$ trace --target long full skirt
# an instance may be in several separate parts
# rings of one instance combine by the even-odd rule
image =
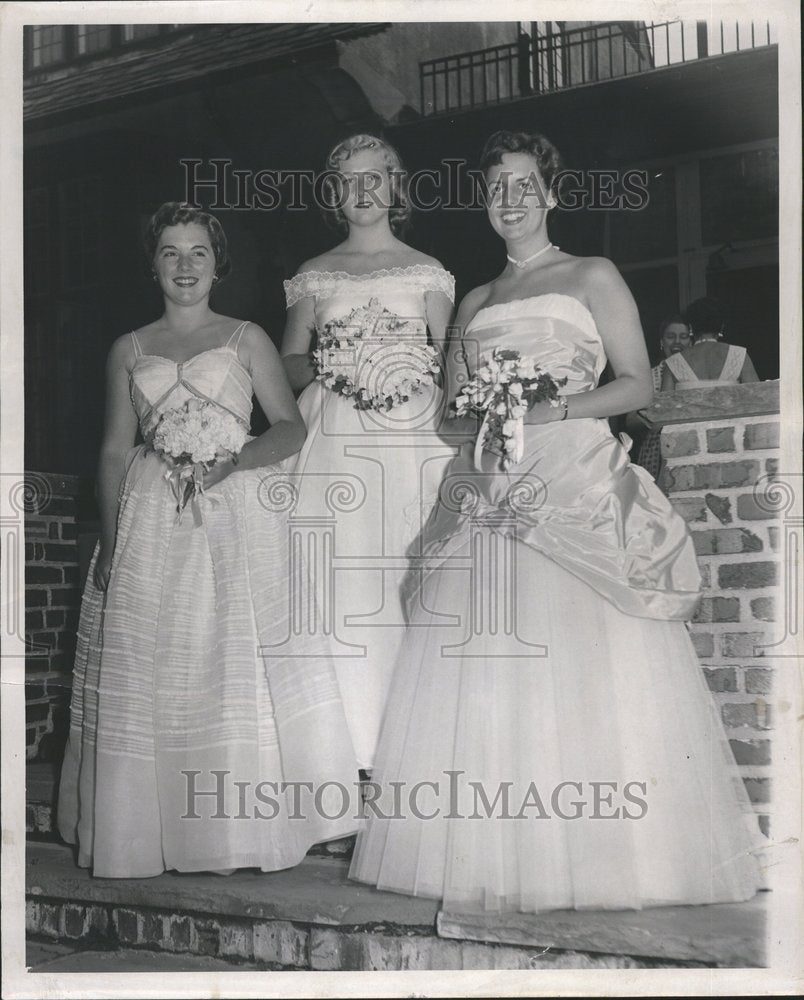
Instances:
[[[759,885],[757,824],[682,617],[692,610],[699,577],[688,536],[649,476],[628,462],[624,449],[597,420],[529,430],[525,460],[511,475],[491,471],[495,458],[485,456],[483,475],[473,475],[469,445],[446,475],[440,506],[428,527],[427,564],[410,586],[410,628],[398,660],[377,756],[366,828],[359,836],[350,876],[385,889],[442,899],[448,908],[486,911],[640,907],[745,900]]]
[[[111,579],[105,595],[94,587],[90,568],[79,626],[69,741],[60,784],[59,829],[65,840],[78,845],[78,863],[105,877],[148,877],[169,869],[188,871],[251,867],[272,871],[297,864],[313,843],[350,834],[358,828],[357,766],[331,661],[317,636],[291,635],[287,518],[266,508],[261,484],[271,470],[235,472],[177,518],[175,501],[159,458],[141,447],[132,451],[123,490]]]

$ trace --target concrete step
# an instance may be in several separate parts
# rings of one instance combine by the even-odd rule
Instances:
[[[45,943],[29,942],[26,954],[26,963],[30,971],[40,973],[61,973],[68,972],[116,974],[130,972],[187,972],[232,971],[231,962],[206,956],[188,955],[120,948],[103,950]],[[251,965],[252,970],[257,970],[258,965]],[[248,966],[244,964],[243,969],[248,970]]]
[[[222,961],[234,968],[341,970],[631,968],[740,967],[761,965],[764,936],[764,894],[748,904],[731,906],[681,907],[605,914],[561,911],[533,916],[517,915],[495,919],[440,913],[438,902],[379,891],[349,880],[347,860],[328,857],[309,857],[294,869],[271,874],[240,870],[229,876],[167,873],[151,879],[96,879],[75,866],[71,849],[54,843],[32,842],[27,846],[27,927],[35,948],[49,941],[81,949],[84,956],[56,956],[52,959],[92,963],[112,961],[100,953],[198,957]]]

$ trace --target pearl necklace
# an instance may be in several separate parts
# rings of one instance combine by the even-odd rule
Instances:
[[[552,243],[548,243],[546,246],[524,260],[516,260],[507,253],[507,259],[515,266],[520,269],[543,254],[554,246]],[[560,249],[557,246],[556,249]]]

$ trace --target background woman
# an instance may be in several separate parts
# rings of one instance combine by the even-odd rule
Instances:
[[[437,261],[401,242],[399,235],[410,213],[402,167],[396,150],[375,136],[359,134],[342,141],[329,154],[326,165],[336,181],[329,188],[329,217],[346,238],[336,248],[304,263],[286,287],[288,318],[281,352],[292,387],[301,393],[298,403],[309,433],[295,466],[300,494],[295,514],[300,518],[321,517],[334,526],[333,550],[343,568],[335,572],[330,637],[349,727],[361,767],[371,768],[393,663],[405,629],[399,587],[406,568],[405,556],[435,498],[444,467],[452,453],[435,434],[444,394],[433,384],[386,412],[355,409],[355,400],[332,391],[316,378],[310,352],[330,323],[342,324],[340,332],[366,338],[356,357],[356,369],[373,369],[373,381],[380,386],[393,380],[411,345],[443,342],[454,296],[454,279]],[[398,319],[405,322],[397,337],[390,329]]]
[[[164,313],[154,322],[115,341],[108,357],[106,421],[98,471],[101,538],[90,568],[79,626],[70,734],[60,786],[59,830],[66,841],[78,844],[78,863],[103,877],[150,877],[168,869],[191,871],[256,867],[269,871],[295,865],[314,842],[354,831],[353,809],[340,821],[328,822],[308,803],[305,820],[289,820],[283,791],[264,782],[341,780],[352,783],[356,766],[331,666],[325,657],[292,662],[269,655],[288,633],[286,519],[268,512],[261,501],[260,482],[280,462],[300,449],[306,433],[274,346],[260,327],[213,312],[208,304],[211,290],[230,268],[225,235],[214,216],[171,201],[152,217],[146,235],[146,255],[164,299]],[[258,438],[245,441],[236,461],[219,459],[203,476],[204,491],[177,517],[179,492],[153,442],[161,420],[202,404],[210,420],[234,420],[246,437],[254,392],[272,426]],[[296,651],[301,656],[317,651],[300,640]],[[138,425],[145,443],[133,448]],[[198,415],[192,435],[202,434]],[[260,794],[277,800],[275,809]]]
[[[632,465],[604,418],[648,406],[652,395],[650,371],[635,303],[613,264],[602,258],[575,258],[551,245],[546,225],[560,156],[549,141],[536,134],[499,132],[490,137],[480,162],[490,188],[489,221],[506,245],[508,264],[497,279],[468,293],[456,317],[470,371],[497,346],[534,359],[555,379],[568,379],[558,404],[535,402],[527,413],[521,459],[506,472],[495,450],[485,450],[477,472],[474,441],[468,442],[450,466],[423,543],[430,566],[397,664],[373,774],[382,791],[377,807],[359,836],[350,874],[383,889],[440,898],[448,908],[532,911],[569,908],[623,908],[747,899],[757,887],[757,866],[749,851],[756,826],[686,628],[698,602],[700,578],[687,528],[643,469]],[[425,629],[425,612],[456,616],[457,626]],[[596,384],[608,358],[616,378],[604,386]]]
[[[654,391],[660,391],[666,359],[690,347],[691,337],[689,327],[684,317],[679,314],[674,314],[663,320],[659,328],[659,344],[662,357],[658,364],[651,368],[652,383]],[[647,429],[636,411],[630,413],[626,419],[626,429],[639,437],[638,464],[659,481],[662,466],[661,457],[661,427]]]
[[[733,384],[758,381],[758,376],[745,347],[723,343],[725,323],[718,303],[712,298],[702,298],[690,303],[685,314],[693,339],[693,345],[665,362],[661,388],[665,390],[676,388],[696,388],[724,384]]]

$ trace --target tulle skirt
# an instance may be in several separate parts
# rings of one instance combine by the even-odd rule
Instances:
[[[359,835],[350,875],[383,889],[441,899],[446,908],[479,911],[624,908],[748,900],[761,883],[754,851],[762,838],[684,622],[661,617],[684,613],[698,584],[694,560],[652,479],[630,466],[623,448],[595,422],[575,421],[563,439],[563,459],[553,424],[530,435],[524,465],[537,470],[547,499],[543,510],[522,519],[499,503],[500,476],[486,483],[474,516],[449,513],[445,499],[428,526],[432,566],[410,588],[410,626],[396,665],[370,790],[366,828]]]
[[[353,833],[358,828],[357,766],[331,661],[316,636],[294,637],[294,658],[285,655],[290,630],[287,517],[269,512],[261,499],[261,481],[271,470],[237,472],[209,491],[194,510],[186,508],[179,523],[161,460],[140,446],[131,453],[123,491],[111,580],[105,595],[93,586],[94,557],[84,595],[78,636],[69,740],[61,779],[58,816],[61,836],[78,846],[78,863],[105,877],[148,877],[169,869],[188,871],[249,867],[272,870],[295,866],[313,843]]]

